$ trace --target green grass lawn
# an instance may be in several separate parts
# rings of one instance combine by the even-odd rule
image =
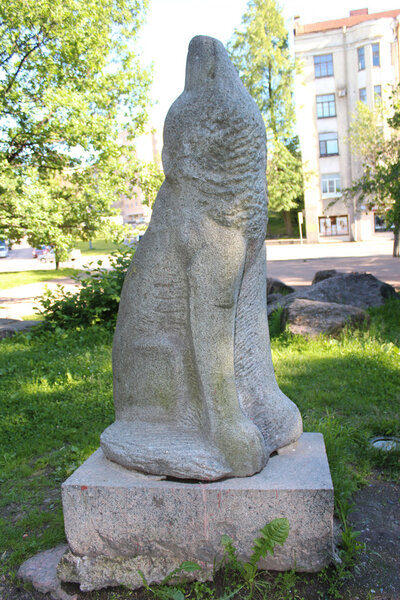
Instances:
[[[113,420],[111,362],[111,333],[99,328],[93,328],[85,331],[65,333],[45,334],[39,339],[32,339],[29,334],[5,340],[0,343],[0,373],[2,382],[0,402],[2,418],[0,426],[0,467],[2,492],[0,502],[0,553],[7,552],[3,565],[15,566],[26,557],[43,548],[49,547],[64,539],[60,494],[60,483],[99,446],[99,433]]]
[[[68,268],[62,268],[57,271],[55,270],[38,270],[14,272],[8,272],[0,273],[0,290],[2,290],[29,284],[44,282],[66,277],[72,277],[80,273],[80,269]]]
[[[0,502],[0,553],[3,559],[0,571],[11,572],[25,559],[64,540],[64,535],[59,485],[99,446],[99,435],[113,420],[111,353],[112,333],[100,326],[76,331],[45,333],[38,338],[31,333],[0,341],[0,368],[1,382],[0,405],[0,475],[2,490]],[[400,475],[400,452],[382,453],[369,447],[369,439],[378,434],[400,435],[400,301],[392,301],[383,307],[371,310],[371,326],[369,330],[347,331],[337,339],[322,337],[312,341],[285,333],[272,338],[272,351],[278,381],[283,391],[296,402],[302,412],[305,431],[318,431],[324,434],[337,500],[345,504],[350,495],[371,471],[378,469],[382,477],[394,478]]]
[[[83,256],[107,255],[114,251],[118,251],[118,245],[111,242],[109,242],[104,239],[97,239],[92,241],[92,248],[89,247],[89,242],[78,241],[74,243],[74,247],[80,250]]]

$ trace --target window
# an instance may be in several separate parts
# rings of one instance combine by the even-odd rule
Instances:
[[[375,85],[374,88],[374,98],[375,104],[380,104],[382,95],[381,85]]]
[[[327,95],[317,95],[316,99],[317,103],[317,118],[323,118],[336,116],[335,103],[335,94],[329,94]]]
[[[348,235],[348,218],[345,214],[344,216],[319,217],[319,231],[321,236],[331,236]]]
[[[365,70],[365,51],[364,47],[360,47],[359,49],[358,47],[358,71]]]
[[[338,136],[336,132],[332,133],[323,133],[319,134],[319,140],[320,156],[337,155],[338,153]]]
[[[341,194],[340,174],[326,174],[321,176],[322,197],[331,197],[340,196]]]
[[[387,229],[384,219],[380,216],[375,213],[374,214],[374,231],[377,232],[386,231]]]
[[[318,78],[325,77],[333,75],[333,61],[332,54],[328,54],[326,55],[314,56],[314,65],[315,77]]]
[[[364,103],[366,104],[367,102],[367,92],[366,88],[360,88],[359,91],[359,100]]]
[[[374,43],[376,44],[372,44],[372,60],[373,66],[380,66],[380,58],[379,43]]]

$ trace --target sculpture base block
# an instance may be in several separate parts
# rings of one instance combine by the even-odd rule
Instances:
[[[333,559],[333,488],[322,435],[317,433],[304,433],[296,444],[282,450],[270,459],[263,471],[249,478],[233,478],[205,484],[175,481],[129,471],[107,460],[99,448],[62,486],[65,529],[70,548],[59,564],[58,575],[62,580],[80,583],[82,591],[122,584],[136,589],[144,584],[137,570],[142,571],[149,583],[157,583],[184,561],[196,561],[204,569],[188,575],[188,579],[210,579],[215,561],[222,559],[221,536],[225,534],[231,538],[241,559],[246,560],[250,555],[254,541],[265,524],[278,517],[288,517],[291,531],[283,547],[277,545],[274,557],[268,556],[259,563],[261,569],[317,572]]]

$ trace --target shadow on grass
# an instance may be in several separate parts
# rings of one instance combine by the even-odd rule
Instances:
[[[2,419],[0,423],[0,464],[7,462],[7,456],[24,457],[26,461],[66,444],[74,444],[79,446],[92,445],[102,430],[104,423],[108,424],[113,419],[111,357],[110,347],[111,335],[107,331],[98,329],[90,332],[74,332],[45,335],[38,339],[21,336],[1,343],[0,371],[2,376],[0,400]]]
[[[390,457],[384,457],[371,448],[368,440],[377,435],[400,435],[400,416],[398,408],[400,400],[400,360],[399,349],[394,343],[400,323],[377,334],[379,324],[374,314],[370,331],[345,331],[339,339],[323,337],[311,340],[285,333],[272,342],[275,369],[280,387],[298,406],[302,414],[306,431],[318,431],[323,433],[325,441],[337,498],[348,498],[371,469],[383,465],[389,476],[400,472],[400,453],[393,452]],[[377,312],[378,317],[383,313],[380,308]]]

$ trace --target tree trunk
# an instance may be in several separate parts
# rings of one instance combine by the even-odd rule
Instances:
[[[290,211],[285,211],[284,209],[283,213],[283,217],[285,226],[286,234],[289,236],[293,236],[293,228],[291,219],[291,215]]]
[[[395,226],[394,233],[393,255],[393,257],[399,257],[400,255],[399,239],[400,235],[400,226]]]

